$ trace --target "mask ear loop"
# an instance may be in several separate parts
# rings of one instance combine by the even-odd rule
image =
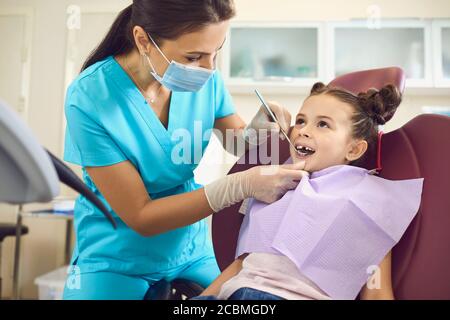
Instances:
[[[168,59],[156,43],[150,35],[151,34],[147,33],[148,36],[151,41],[156,48],[167,62],[169,65],[170,63],[170,61]]]
[[[146,54],[148,53],[144,53],[143,56],[146,56],[144,57],[148,60],[147,61],[149,64],[154,74],[159,76],[160,77],[156,71],[156,70],[153,65],[148,55]]]
[[[377,159],[376,168],[369,171],[368,173],[371,174],[380,174],[378,173],[382,170],[381,157],[381,142],[383,134],[384,134],[383,131],[379,131],[378,133],[377,144]]]

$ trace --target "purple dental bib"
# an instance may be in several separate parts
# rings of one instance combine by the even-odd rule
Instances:
[[[336,165],[313,173],[308,177],[303,178],[295,190],[289,191],[279,200],[271,204],[266,204],[252,199],[248,205],[243,223],[241,227],[236,252],[236,258],[244,253],[261,252],[287,256],[305,276],[315,283],[333,299],[355,299],[364,284],[392,247],[399,241],[419,209],[424,178],[393,181],[369,174],[369,170],[349,165]]]

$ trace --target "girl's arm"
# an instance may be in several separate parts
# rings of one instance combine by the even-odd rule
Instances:
[[[242,268],[242,263],[243,259],[249,254],[245,254],[243,255],[242,255],[238,258],[232,263],[213,281],[210,286],[205,289],[200,295],[203,296],[209,295],[213,295],[217,296],[219,293],[223,284],[224,283],[228,280],[234,276],[239,273],[239,272]]]
[[[393,292],[391,274],[391,250],[385,257],[379,266],[378,275],[375,273],[372,277],[369,282],[375,282],[376,284],[379,279],[379,288],[375,288],[369,289],[365,284],[360,293],[360,300],[395,300]],[[373,277],[380,277],[377,279]]]

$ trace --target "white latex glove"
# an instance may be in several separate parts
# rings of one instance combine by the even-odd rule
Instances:
[[[279,199],[289,190],[295,189],[303,176],[310,176],[308,172],[304,171],[305,162],[300,162],[295,164],[276,165],[266,166],[257,166],[244,171],[228,175],[209,184],[204,187],[206,197],[213,211],[218,212],[224,208],[251,197],[266,203],[271,203]]]
[[[272,133],[270,131],[280,132],[280,127],[277,123],[273,122],[273,120],[265,108],[262,105],[251,121],[244,129],[244,139],[250,144],[254,145],[258,145],[266,142],[268,134]],[[290,127],[291,121],[291,115],[289,111],[276,102],[266,102],[278,120],[283,130],[287,133]],[[279,136],[284,140],[285,138],[283,134]]]

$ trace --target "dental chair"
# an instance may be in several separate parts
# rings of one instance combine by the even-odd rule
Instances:
[[[101,201],[94,193],[89,190],[73,171],[49,151],[42,148],[31,131],[14,111],[0,100],[0,202],[23,205],[27,203],[40,202],[50,202],[59,192],[59,181],[83,195],[99,209],[116,229],[116,224],[111,214]]]
[[[399,243],[393,248],[392,261],[392,274],[395,299],[450,299],[450,221],[450,197],[448,193],[450,187],[450,117],[438,115],[419,115],[397,130],[385,134],[379,138],[381,145],[381,159],[382,169],[379,176],[392,180],[409,179],[423,177],[424,181],[421,205],[418,213]],[[244,217],[239,211],[242,201],[212,215],[212,235],[215,254],[219,266],[222,271],[234,261],[235,253],[240,227]],[[330,85],[343,88],[355,93],[364,92],[371,88],[379,89],[389,83],[395,85],[403,94],[405,83],[405,74],[400,68],[391,67],[350,73],[339,77],[330,82]],[[194,283],[182,279],[178,279],[170,283],[163,280],[148,290],[146,299],[180,299],[184,296],[188,298],[200,294],[203,288]],[[229,174],[245,170],[259,164],[283,164],[290,156],[288,142],[280,140],[278,163],[262,163],[258,157],[255,162],[254,156],[261,153],[271,160],[278,157],[271,157],[271,138],[268,143],[257,147],[257,152],[248,151],[231,169]],[[378,167],[377,154],[368,154],[362,166],[370,170]]]
[[[424,114],[416,117],[397,130],[384,134],[381,139],[381,159],[382,169],[378,176],[393,180],[409,179],[423,177],[424,181],[421,204],[418,213],[399,242],[392,250],[392,276],[395,299],[450,299],[450,195],[450,117],[440,115]],[[244,216],[238,212],[241,202],[212,215],[212,234],[215,253],[220,269],[224,270],[234,259],[240,226]],[[393,84],[403,93],[405,78],[403,71],[398,68],[384,68],[351,73],[332,80],[331,85],[344,88],[356,94],[373,87],[378,89],[389,83]],[[285,141],[280,141],[279,163],[272,164],[283,164],[289,157],[289,144]],[[247,164],[240,159],[232,168],[229,173],[243,171],[255,165]],[[370,155],[362,167],[369,169],[377,168],[376,155]],[[268,144],[257,148],[265,148],[263,154],[270,154],[270,140]],[[242,157],[249,157],[249,152]]]
[[[99,208],[99,209],[111,223],[113,228],[116,228],[116,223],[108,210],[97,196],[87,188],[74,172],[55,156],[41,147],[31,131],[13,110],[0,100],[0,202],[21,206],[28,203],[43,202],[50,202],[59,192],[59,182],[63,183],[84,196]],[[0,243],[7,236],[16,236],[13,283],[13,298],[18,299],[17,283],[18,277],[19,253],[18,249],[21,236],[28,233],[28,228],[21,225],[20,215],[18,215],[17,224],[0,224]],[[1,274],[0,276],[0,296],[1,294]]]

